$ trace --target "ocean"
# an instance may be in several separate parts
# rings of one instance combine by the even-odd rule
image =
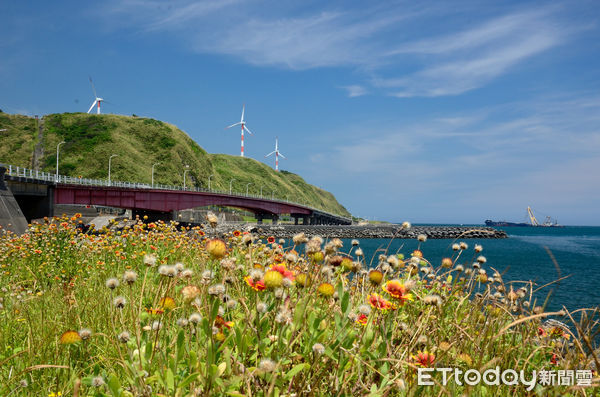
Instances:
[[[552,288],[553,291],[546,311],[560,310],[564,305],[569,311],[581,308],[588,308],[600,306],[600,227],[582,227],[570,226],[561,228],[527,227],[500,227],[509,235],[508,239],[463,239],[469,246],[467,252],[463,253],[458,263],[471,263],[475,257],[473,248],[476,243],[483,246],[482,254],[488,260],[483,266],[491,276],[492,267],[502,274],[505,282],[532,280],[538,287],[568,275],[568,278],[545,288],[535,294],[539,304],[543,303]],[[435,266],[439,266],[443,257],[451,257],[453,253],[451,246],[455,241],[447,239],[430,239],[421,244],[421,249],[427,259]],[[378,248],[386,248],[390,239],[364,239],[359,241],[368,263]],[[410,258],[410,253],[418,247],[419,242],[415,240],[393,240],[389,248],[390,253],[399,252]],[[344,240],[342,251],[347,252],[350,247],[350,240]],[[553,262],[545,247],[550,251],[556,260],[558,267]],[[375,257],[373,264],[378,263]]]

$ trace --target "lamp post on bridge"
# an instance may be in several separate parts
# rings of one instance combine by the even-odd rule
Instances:
[[[246,196],[248,196],[248,189],[251,184],[252,186],[252,183],[248,183],[246,186]]]
[[[186,169],[187,167],[188,169],[184,170],[183,181],[183,187],[185,191],[186,189],[186,173],[189,172],[189,166],[190,165],[185,165]]]
[[[263,190],[263,186],[261,186],[260,191],[260,195],[262,199]]]
[[[65,141],[61,141],[57,146],[56,166],[56,173],[55,182],[58,182],[59,174],[59,149],[62,144],[66,143]]]
[[[272,191],[272,195],[271,199],[273,200],[274,199],[274,195],[275,191]]]
[[[118,157],[118,155],[116,154],[114,154],[109,157],[108,178],[108,186],[111,186],[111,161],[113,157]]]
[[[211,190],[211,177],[215,176],[212,173],[210,176],[209,174],[208,181],[208,190]]]
[[[234,180],[235,182],[235,179],[231,179],[230,181],[229,188],[230,188],[229,190],[229,194],[232,194],[232,184]]]
[[[152,167],[152,187],[154,187],[154,168],[155,166],[160,164],[160,162],[153,164]]]

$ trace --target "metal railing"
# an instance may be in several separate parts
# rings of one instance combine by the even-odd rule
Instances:
[[[323,210],[308,206],[307,204],[296,202],[285,199],[274,199],[259,195],[241,193],[194,187],[192,188],[179,186],[158,184],[153,185],[146,183],[128,182],[99,179],[81,178],[45,172],[12,165],[5,165],[7,169],[6,173],[11,176],[28,178],[38,180],[59,184],[66,184],[92,186],[115,187],[139,189],[148,189],[174,191],[199,192],[220,194],[245,198],[259,199],[272,202],[292,204],[299,206],[331,216],[343,219],[351,222],[351,218],[340,215],[329,213]]]

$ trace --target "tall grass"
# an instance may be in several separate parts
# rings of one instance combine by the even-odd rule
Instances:
[[[501,275],[486,267],[480,248],[457,243],[454,255],[439,264],[429,263],[421,251],[377,256],[369,269],[357,241],[345,248],[337,238],[328,242],[299,235],[287,243],[235,231],[221,239],[207,238],[201,228],[177,230],[174,224],[138,222],[121,230],[109,229],[81,234],[77,217],[52,219],[32,226],[29,233],[19,237],[5,232],[0,239],[1,302],[0,317],[0,395],[80,395],[146,396],[229,395],[361,395],[382,396],[405,395],[590,395],[594,389],[575,386],[537,386],[529,393],[523,385],[490,387],[441,383],[438,377],[434,386],[420,386],[417,382],[418,367],[499,368],[530,371],[546,369],[597,369],[593,334],[597,329],[597,312],[589,310],[576,322],[571,313],[544,313],[533,299],[534,284],[505,284]],[[551,315],[567,324],[546,321]]]

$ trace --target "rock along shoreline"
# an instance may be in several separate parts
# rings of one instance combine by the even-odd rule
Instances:
[[[506,232],[489,227],[479,226],[413,226],[408,229],[404,229],[399,225],[367,225],[363,226],[353,225],[344,226],[336,225],[265,225],[247,224],[243,225],[221,224],[216,232],[225,233],[236,230],[247,231],[259,236],[273,236],[277,238],[290,238],[299,233],[303,232],[309,237],[317,235],[326,238],[365,239],[393,238],[400,239],[416,239],[418,235],[423,234],[430,239],[497,239],[508,238]]]

